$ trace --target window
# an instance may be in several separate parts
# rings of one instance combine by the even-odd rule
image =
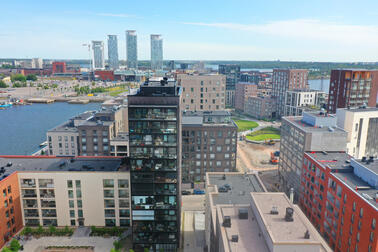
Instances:
[[[75,218],[75,211],[74,210],[70,210],[70,216],[71,218]]]
[[[11,186],[8,186],[8,194],[12,193],[11,192]]]
[[[73,186],[72,180],[68,180],[67,182],[67,186],[68,188],[72,188]]]
[[[124,179],[119,179],[118,182],[118,187],[121,188],[127,188],[129,187],[128,180]]]
[[[360,211],[360,218],[364,217],[363,216],[363,208],[361,206]]]
[[[115,210],[113,209],[105,209],[105,217],[115,217]]]
[[[74,208],[74,201],[73,200],[69,200],[69,206],[70,208]]]
[[[84,210],[80,209],[78,211],[78,216],[79,218],[83,218],[83,211]]]
[[[113,189],[111,190],[104,190],[104,197],[107,198],[114,198],[114,190]]]
[[[114,180],[112,179],[104,179],[103,182],[103,187],[107,188],[112,187],[114,187]]]
[[[375,230],[376,224],[376,219],[374,218],[373,217],[371,226],[373,230]]]
[[[356,202],[353,202],[353,213],[356,209]]]
[[[119,198],[128,198],[128,190],[120,190],[118,191],[119,195]]]
[[[81,198],[82,197],[82,193],[80,189],[77,189],[76,192],[76,196],[77,198]]]
[[[76,184],[76,188],[81,188],[81,181],[80,180],[76,180],[75,182]]]
[[[68,196],[69,198],[73,198],[73,190],[68,190]]]
[[[74,219],[69,222],[71,222],[71,226],[75,226],[76,224],[75,220]]]
[[[82,208],[82,200],[77,200],[77,206],[78,208]]]
[[[104,204],[105,208],[114,208],[115,207],[115,203],[114,200],[106,199],[105,201],[104,199]]]
[[[115,226],[115,219],[105,219],[105,225],[109,227],[110,226]]]

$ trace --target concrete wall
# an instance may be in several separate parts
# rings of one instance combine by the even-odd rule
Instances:
[[[73,131],[70,130],[66,131],[51,131],[47,132],[47,138],[49,150],[49,155],[62,156],[74,156],[79,155],[78,144],[78,131]],[[51,137],[51,141],[49,141],[49,137]],[[61,148],[59,144],[61,144]]]

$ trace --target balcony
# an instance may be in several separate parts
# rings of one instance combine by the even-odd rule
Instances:
[[[34,190],[24,190],[23,188],[21,195],[22,193],[22,197],[25,198],[36,198],[37,196],[36,191]]]
[[[51,190],[44,189],[40,190],[40,197],[43,198],[55,198],[55,195],[54,190]]]
[[[154,208],[155,209],[163,209],[161,210],[170,209],[175,209],[176,207],[176,203],[172,203],[172,204],[164,202],[156,202]]]
[[[42,209],[42,217],[57,217],[56,210],[54,209]]]
[[[41,207],[44,208],[54,208],[56,207],[56,203],[55,200],[51,201],[41,200]]]
[[[21,188],[35,188],[36,186],[35,179],[22,179],[21,182]]]

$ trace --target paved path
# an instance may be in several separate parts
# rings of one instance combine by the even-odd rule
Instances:
[[[29,252],[41,252],[44,247],[51,246],[91,246],[95,247],[94,252],[109,252],[113,247],[113,242],[118,238],[114,237],[109,238],[95,237],[44,237],[38,239],[34,238],[25,242],[21,242],[24,246],[24,251]]]
[[[194,225],[194,217],[196,213],[204,213],[200,211],[183,211],[184,219],[182,236],[183,234],[183,251],[186,252],[202,252],[205,245],[205,231],[203,230],[195,230]]]

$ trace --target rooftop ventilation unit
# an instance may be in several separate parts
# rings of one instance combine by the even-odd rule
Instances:
[[[363,156],[361,160],[361,162],[366,162],[367,159],[366,156]]]
[[[294,209],[290,207],[287,207],[286,210],[285,221],[288,222],[292,222],[294,221],[293,217]]]
[[[240,208],[238,211],[238,215],[239,219],[248,219],[248,209],[246,208]]]
[[[224,216],[223,221],[223,227],[231,227],[231,217],[229,216]]]
[[[238,235],[232,235],[231,241],[234,242],[236,242],[237,244],[238,240]]]
[[[274,215],[278,215],[279,214],[277,206],[272,206],[272,208],[270,212],[270,214]]]

